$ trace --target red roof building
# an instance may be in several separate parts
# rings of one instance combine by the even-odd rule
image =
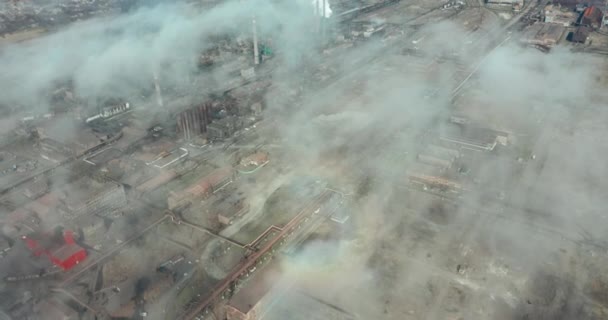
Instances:
[[[594,27],[592,28],[597,28],[601,27],[602,20],[603,16],[603,14],[600,9],[594,6],[592,6],[585,9],[581,18],[580,25],[585,26]]]
[[[86,250],[75,243],[72,231],[64,231],[63,238],[64,243],[59,245],[50,237],[46,235],[38,238],[24,236],[23,238],[27,246],[33,253],[36,256],[46,255],[53,264],[64,270],[70,270],[81,262],[85,260],[87,256]]]

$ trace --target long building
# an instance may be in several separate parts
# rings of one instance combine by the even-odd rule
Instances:
[[[110,216],[127,205],[127,200],[125,190],[123,185],[113,182],[99,182],[92,179],[84,178],[72,184],[66,194],[65,204],[70,214],[75,217],[85,214],[103,216]]]
[[[486,0],[487,5],[488,4],[499,5],[505,5],[512,6],[516,5],[523,6],[524,2],[523,0]]]
[[[186,205],[198,198],[202,200],[218,189],[231,182],[234,178],[235,172],[233,168],[227,167],[214,170],[214,171],[186,189],[180,192],[170,192],[167,200],[169,209],[174,209],[181,206]]]

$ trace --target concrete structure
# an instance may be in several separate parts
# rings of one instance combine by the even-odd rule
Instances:
[[[508,141],[508,134],[503,132],[498,131],[473,125],[447,125],[441,129],[440,140],[446,144],[458,148],[470,149],[482,151],[493,151],[497,144],[506,144]]]
[[[25,187],[24,191],[24,195],[30,199],[35,199],[43,195],[48,192],[48,182],[46,177],[42,176],[36,178]]]
[[[524,2],[523,0],[486,0],[487,5],[488,4],[495,5],[506,5],[510,6],[519,5],[520,7],[523,6]]]
[[[42,157],[48,160],[59,163],[64,161],[75,154],[75,150],[64,144],[49,138],[42,138],[39,142],[40,149]]]
[[[100,114],[101,114],[103,118],[108,118],[118,114],[126,112],[130,110],[131,106],[129,102],[122,102],[124,103],[119,103],[103,107]]]
[[[241,216],[245,214],[249,211],[249,204],[245,200],[243,196],[236,193],[230,193],[228,196],[215,202],[211,205],[211,209],[217,216],[219,222],[224,225],[228,225],[232,224],[234,220]]]
[[[47,298],[36,304],[34,308],[34,312],[41,318],[38,319],[53,320],[76,320],[80,319],[77,311],[69,307],[65,304],[61,302],[56,299],[51,298]]]
[[[213,302],[225,297],[231,293],[233,289],[244,277],[248,277],[251,273],[256,271],[258,264],[265,260],[263,257],[283,244],[280,240],[284,239],[284,237],[296,230],[301,223],[314,214],[314,208],[318,208],[320,204],[325,203],[332,195],[330,191],[325,190],[311,203],[291,220],[281,228],[271,227],[249,245],[253,247],[259,246],[259,250],[255,251],[245,259],[236,267],[232,270],[230,274],[215,285],[213,290],[204,300],[197,302],[195,306],[186,311],[180,318],[191,320],[197,318],[201,314],[207,313]],[[271,231],[274,236],[267,241],[257,242]],[[277,231],[276,235],[273,231]]]
[[[127,205],[127,200],[125,190],[123,185],[113,182],[100,182],[93,179],[84,178],[71,185],[66,191],[65,205],[70,214],[75,217],[85,214],[103,216],[109,216],[115,213]]]
[[[29,233],[39,231],[41,226],[41,220],[36,212],[32,211],[27,206],[25,207],[19,208],[7,215],[4,219],[0,220],[4,224],[5,230],[5,235],[15,238],[20,237]]]
[[[551,4],[546,6],[544,10],[545,22],[550,23],[558,24],[567,27],[575,23],[577,19],[577,14],[567,9],[560,6]]]
[[[176,172],[172,170],[163,170],[161,173],[148,180],[136,187],[136,191],[137,190],[143,193],[152,191],[165,184],[172,180],[178,176]]]
[[[215,191],[232,182],[234,178],[235,173],[233,169],[229,167],[214,170],[212,173],[199,180],[197,183],[180,192],[170,192],[167,200],[169,209],[174,209],[181,206],[186,205],[198,198],[203,199],[205,198]]]
[[[88,118],[84,121],[87,123],[100,119],[106,119],[112,117],[116,115],[130,111],[131,107],[130,103],[126,102],[120,102],[116,103],[110,103],[101,109],[99,113]]]
[[[565,27],[561,25],[549,23],[537,23],[525,29],[523,35],[521,39],[522,43],[535,46],[540,46],[549,49],[559,43],[565,32]]]
[[[84,127],[73,119],[64,117],[60,117],[42,123],[35,128],[40,138],[39,143],[41,150],[42,156],[58,162],[66,158],[80,155],[97,150],[102,147],[110,141],[112,141],[121,136],[120,131],[115,135],[99,134],[93,131],[89,128]]]
[[[252,278],[248,281],[247,286],[242,289],[230,299],[229,303],[225,306],[227,320],[253,320],[260,319],[260,315],[265,313],[274,298],[269,292],[270,292],[274,283],[278,281],[281,271],[278,265],[273,264],[265,267],[254,274]]]
[[[78,230],[83,237],[83,241],[93,245],[94,244],[103,237],[104,237],[107,230],[106,225],[105,219],[95,215],[84,215],[79,217],[72,221],[69,225],[73,230]]]
[[[206,132],[207,130],[207,126],[211,121],[210,111],[211,107],[211,103],[204,103],[198,106],[193,107],[181,112],[177,116],[177,132],[184,140],[190,140]]]
[[[584,43],[586,42],[590,32],[591,31],[589,27],[581,26],[575,30],[575,31],[570,34],[569,39],[571,42],[580,43]]]
[[[208,126],[208,140],[222,140],[226,139],[230,137],[238,130],[242,127],[242,120],[237,117],[231,116],[215,121]]]

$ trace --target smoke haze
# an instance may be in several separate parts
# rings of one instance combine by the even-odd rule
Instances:
[[[109,98],[120,98],[158,109],[153,96],[154,74],[158,74],[167,101],[190,95],[211,94],[230,78],[226,70],[199,70],[199,53],[214,47],[217,38],[243,39],[246,60],[233,59],[248,67],[253,64],[253,50],[250,46],[251,19],[256,16],[259,37],[272,44],[277,56],[267,70],[274,84],[265,97],[265,118],[273,120],[274,130],[259,134],[263,140],[281,142],[281,152],[290,161],[288,171],[327,179],[352,206],[352,236],[316,241],[283,263],[285,278],[364,319],[455,319],[601,319],[595,312],[581,311],[588,300],[608,308],[591,293],[594,271],[606,257],[605,212],[608,169],[606,135],[605,84],[601,78],[606,69],[605,59],[571,52],[560,46],[548,53],[522,47],[513,40],[494,48],[483,61],[478,46],[467,47],[468,36],[461,23],[450,21],[424,26],[398,25],[395,40],[376,39],[326,50],[322,41],[336,35],[318,36],[316,11],[324,2],[305,0],[285,1],[230,1],[202,11],[180,3],[163,3],[124,14],[80,21],[39,39],[2,47],[0,54],[0,84],[3,89],[0,105],[22,112],[49,110],[51,94],[62,84],[70,82],[76,97],[92,107]],[[452,200],[408,187],[408,174],[423,172],[415,158],[438,140],[454,113],[509,136],[509,144],[494,154],[473,151],[464,156],[470,168],[466,190]],[[405,52],[424,34],[415,55]],[[367,192],[357,191],[361,184],[350,181],[369,181]],[[555,288],[539,288],[538,282],[551,283]],[[494,47],[497,43],[482,39],[482,46]],[[328,0],[324,15],[334,16]],[[74,129],[65,125],[66,136]],[[453,91],[469,79],[458,93]],[[477,65],[477,72],[467,79]]]

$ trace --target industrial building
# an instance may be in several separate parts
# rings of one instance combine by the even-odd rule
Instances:
[[[422,151],[417,156],[417,160],[422,163],[435,167],[441,172],[445,171],[450,168],[451,168],[454,163],[460,156],[458,150],[448,148],[436,145],[429,145]]]
[[[116,101],[113,99],[105,103],[105,105],[101,108],[99,113],[87,118],[85,121],[86,123],[90,123],[99,119],[107,119],[119,114],[124,113],[131,111],[131,104],[128,102]]]
[[[552,23],[562,25],[567,27],[576,23],[578,17],[577,13],[574,12],[558,5],[548,4],[544,9],[544,15],[546,23]]]
[[[199,105],[180,112],[177,116],[177,133],[185,140],[191,140],[207,132],[207,126],[211,121],[211,103],[207,102]]]
[[[517,5],[521,7],[522,5],[523,7],[524,1],[522,0],[486,0],[486,3],[492,5],[504,5],[513,6]]]
[[[602,26],[603,17],[603,13],[597,6],[592,6],[585,9],[582,15],[579,23],[581,26],[585,26],[590,27],[596,29]]]
[[[228,320],[313,320],[355,320],[357,317],[336,305],[315,297],[302,289],[281,283],[281,271],[277,266],[271,264],[256,272],[243,288],[231,298],[225,308]]]
[[[136,187],[136,190],[144,193],[152,191],[156,189],[174,179],[179,176],[176,172],[172,170],[162,170],[161,168],[161,172]]]
[[[440,133],[440,140],[444,143],[455,148],[472,149],[482,151],[492,151],[499,144],[505,145],[508,141],[508,134],[503,132],[498,131],[473,125],[463,125],[451,123],[443,127]]]
[[[24,190],[24,194],[27,198],[31,199],[35,199],[43,195],[48,192],[49,187],[48,182],[46,177],[42,176],[43,177],[38,177],[36,178],[26,186]]]
[[[552,163],[570,143],[579,151],[581,139],[602,124],[583,119],[588,113],[602,119],[594,103],[599,95],[591,87],[607,79],[586,79],[587,53],[608,43],[608,35],[591,31],[597,24],[597,12],[588,8],[577,13],[542,1],[514,0],[459,1],[327,0],[335,14],[332,18],[307,16],[297,0],[265,8],[222,5],[223,1],[74,0],[74,11],[88,3],[146,3],[147,9],[119,12],[66,28],[77,45],[104,42],[114,49],[91,55],[72,50],[76,69],[41,54],[42,68],[30,68],[31,73],[8,69],[25,90],[42,87],[35,99],[14,99],[21,90],[9,90],[17,105],[6,105],[5,114],[26,120],[29,108],[46,106],[46,95],[64,110],[46,119],[30,119],[22,126],[36,130],[22,133],[2,165],[10,169],[18,159],[44,157],[36,171],[18,173],[20,185],[4,187],[3,204],[11,213],[1,218],[0,259],[7,280],[0,292],[0,320],[4,311],[16,319],[147,319],[220,320],[491,319],[541,318],[533,312],[583,312],[608,306],[600,297],[608,287],[576,270],[603,256],[580,254],[602,245],[602,228],[593,226],[593,207],[585,203],[601,197],[600,180],[579,184],[569,174],[565,184],[547,189],[579,162]],[[588,95],[559,92],[554,80],[529,89],[522,78],[545,79],[562,60],[568,69],[558,71],[585,85]],[[547,56],[525,47],[512,47],[523,29],[522,44],[549,49],[578,26],[571,40],[588,45],[572,45],[572,61],[566,49]],[[538,270],[552,274],[540,280],[564,279],[568,284],[527,292]],[[35,56],[65,33],[53,28],[52,37],[33,42],[28,54]],[[573,193],[571,207],[560,205],[558,196]],[[56,76],[71,89],[56,90],[56,83],[44,83]],[[548,258],[540,268],[533,260],[540,252]],[[584,231],[561,228],[572,222],[580,224]],[[24,0],[10,0],[20,8],[33,8]],[[590,186],[583,197],[570,187]],[[573,269],[582,275],[576,284],[569,280]],[[86,14],[65,14],[64,19],[86,18]],[[109,131],[126,135],[117,144]],[[0,13],[0,30],[11,22]],[[564,123],[581,130],[570,134]],[[17,304],[30,309],[17,314]],[[71,10],[70,0],[59,9]],[[600,66],[601,55],[591,65]],[[565,273],[561,261],[570,263]],[[40,14],[48,17],[48,5]]]
[[[73,119],[65,117],[60,117],[54,119],[45,121],[36,127],[36,131],[39,137],[39,144],[41,151],[43,157],[55,162],[61,162],[73,156],[77,156],[82,155],[88,152],[93,152],[109,142],[121,137],[118,131],[115,136],[102,133],[97,133],[90,129],[84,127]]]
[[[193,202],[196,198],[202,200],[214,192],[233,181],[235,173],[234,169],[228,167],[214,170],[213,172],[201,179],[193,185],[182,191],[178,192],[170,192],[167,201],[170,210]]]
[[[606,0],[552,0],[553,3],[562,7],[567,8],[571,10],[575,10],[578,12],[583,12],[586,8],[591,6],[602,7],[606,5]]]
[[[65,193],[66,197],[64,202],[66,208],[71,216],[76,217],[86,214],[90,215],[107,216],[111,216],[119,211],[127,205],[127,200],[125,190],[123,185],[115,182],[109,181],[100,182],[94,179],[86,178],[82,178],[69,186]]]
[[[102,239],[106,234],[110,221],[95,215],[84,215],[75,219],[65,226],[68,226],[74,230],[78,230],[79,233],[87,243],[95,243]]]
[[[5,229],[4,234],[14,239],[33,232],[41,230],[41,220],[37,213],[25,207],[21,207],[8,214],[2,221]]]
[[[63,234],[63,244],[55,236],[44,234],[33,234],[28,236],[24,236],[23,239],[28,247],[36,257],[44,255],[56,266],[64,270],[70,270],[81,262],[85,260],[87,256],[85,249],[76,244],[72,231],[65,231]]]
[[[235,219],[245,214],[249,211],[249,205],[242,194],[232,192],[227,194],[223,197],[217,200],[211,204],[210,209],[217,218],[220,224],[225,225],[223,226],[231,225]]]
[[[591,31],[589,27],[581,26],[580,26],[573,32],[569,35],[569,39],[571,42],[578,43],[586,43],[586,42]]]
[[[531,26],[527,27],[524,31],[521,41],[524,44],[534,46],[538,46],[544,48],[548,50],[558,44],[561,40],[565,33],[565,27],[562,25],[551,23],[536,23]]]
[[[207,130],[208,139],[212,141],[222,140],[226,139],[230,137],[238,130],[243,126],[243,121],[239,117],[233,116],[229,116],[222,119],[215,121],[208,125]]]
[[[39,143],[41,154],[43,158],[53,162],[60,163],[64,161],[70,157],[74,155],[74,150],[68,146],[52,139],[46,138],[41,138]]]

